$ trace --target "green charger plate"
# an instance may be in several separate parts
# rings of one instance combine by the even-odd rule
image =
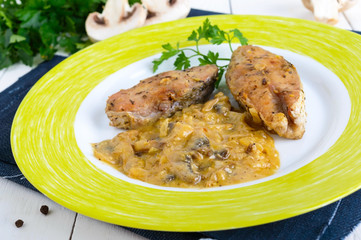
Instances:
[[[223,30],[239,28],[252,44],[280,48],[311,57],[336,74],[346,87],[351,101],[351,115],[346,128],[333,146],[325,153],[310,163],[286,175],[258,184],[225,190],[200,192],[170,191],[133,184],[115,177],[99,169],[89,162],[77,145],[73,126],[78,109],[88,93],[109,75],[132,63],[161,52],[161,45],[169,42],[174,43],[183,39],[182,46],[191,45],[185,41],[192,30],[201,25],[205,17],[189,18],[177,21],[136,29],[93,45],[73,55],[52,69],[33,87],[19,107],[12,126],[11,141],[16,162],[26,178],[40,191],[54,201],[70,209],[90,217],[104,221],[125,226],[148,229],[172,231],[202,231],[228,229],[250,226],[271,222],[291,217],[319,208],[352,193],[361,187],[361,137],[359,124],[361,109],[360,99],[361,91],[361,37],[354,33],[310,21],[277,17],[224,15],[207,17]]]

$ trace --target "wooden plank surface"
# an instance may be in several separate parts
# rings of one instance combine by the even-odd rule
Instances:
[[[353,30],[360,31],[361,31],[361,1],[357,1],[359,2],[353,7],[349,9],[344,12],[344,15],[350,24]]]
[[[107,239],[125,239],[140,240],[145,238],[143,238],[118,226],[98,221],[76,213],[64,208],[41,194],[30,190],[6,180],[0,178],[0,229],[1,235],[0,239],[72,239],[78,240]],[[305,9],[300,0],[273,0],[271,1],[259,0],[248,1],[244,0],[190,0],[191,7],[198,9],[225,13],[269,15],[292,17],[313,20],[313,14]],[[355,7],[340,15],[340,22],[335,26],[347,29],[352,29],[361,31],[361,3],[358,3]],[[14,82],[21,76],[31,70],[31,68],[22,64],[17,64],[7,69],[0,71],[0,92]],[[348,240],[361,240],[361,227],[358,227],[355,231],[346,238]],[[50,209],[50,213],[46,216],[40,213],[39,209],[41,205],[47,205]],[[14,223],[18,219],[22,219],[25,222],[22,228],[16,228]]]
[[[80,214],[78,214],[75,225],[74,230],[72,234],[72,240],[95,239],[117,239],[121,236],[121,240],[144,240],[146,239],[138,235],[119,226],[114,225],[103,222],[89,218]]]
[[[28,72],[33,68],[20,63],[16,63],[18,64],[15,64],[6,69],[1,70],[0,73],[0,92],[2,91],[18,80],[18,78],[22,76]]]
[[[250,1],[242,0],[231,0],[231,6],[233,14],[242,14],[261,15],[280,16],[287,17],[304,19],[309,20],[314,20],[314,17],[312,13],[304,7],[301,0],[271,0],[273,1],[255,0]],[[334,26],[346,29],[351,29],[351,26],[342,14],[340,14],[339,22]]]
[[[50,200],[40,193],[25,188],[5,179],[0,178],[0,239],[8,240],[17,239],[47,239],[58,240],[68,239],[72,230],[75,217],[75,213]],[[40,212],[41,205],[47,205],[49,208],[49,212],[46,216]],[[24,223],[22,227],[18,228],[15,226],[15,222],[20,218]]]

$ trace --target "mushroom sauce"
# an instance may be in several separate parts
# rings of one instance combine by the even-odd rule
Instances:
[[[279,167],[279,156],[272,139],[264,130],[251,127],[246,122],[246,114],[231,110],[231,105],[227,96],[222,93],[218,93],[215,98],[203,104],[196,104],[182,110],[171,117],[161,119],[155,123],[138,129],[122,132],[112,139],[93,144],[94,155],[100,160],[109,164],[129,177],[153,184],[170,187],[188,187],[203,188],[227,185],[245,182],[265,177],[273,174]]]

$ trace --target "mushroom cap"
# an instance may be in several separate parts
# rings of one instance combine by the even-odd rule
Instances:
[[[335,0],[335,2],[338,2],[338,11],[341,12],[346,10],[354,6],[358,1],[359,0]],[[303,5],[309,10],[312,11],[314,10],[312,0],[302,0]]]
[[[337,23],[338,22],[339,12],[345,11],[346,10],[350,8],[356,4],[358,0],[302,0],[304,6],[308,9],[313,12],[316,20],[320,22],[322,22],[333,25]]]
[[[147,15],[147,11],[141,4],[137,3],[130,8],[127,0],[124,0],[121,2],[114,0],[109,0],[105,6],[103,13],[101,14],[97,12],[90,13],[87,18],[85,23],[85,27],[87,34],[91,41],[95,42],[100,41],[124,32],[144,25]]]
[[[142,0],[143,5],[148,9],[148,15],[144,25],[149,25],[178,19],[185,18],[189,13],[191,8],[188,0]]]

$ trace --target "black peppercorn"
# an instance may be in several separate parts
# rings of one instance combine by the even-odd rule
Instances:
[[[40,209],[40,212],[45,215],[47,215],[49,211],[49,207],[46,205],[42,205]]]
[[[16,227],[18,228],[22,227],[24,223],[23,220],[19,219],[15,222]]]

